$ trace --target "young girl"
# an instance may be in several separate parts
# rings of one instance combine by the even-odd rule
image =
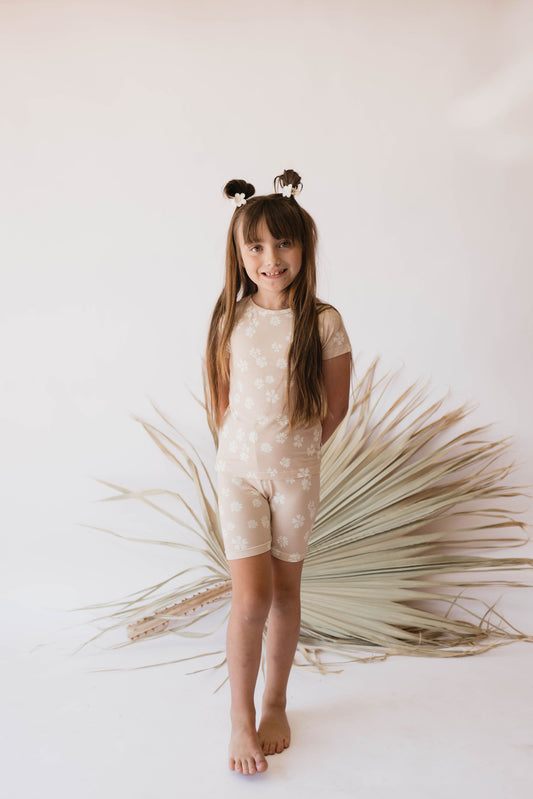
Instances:
[[[299,174],[288,169],[274,180],[275,193],[256,197],[254,186],[242,180],[228,181],[223,192],[236,203],[227,238],[225,286],[215,306],[208,335],[207,364],[213,421],[220,433],[216,460],[220,522],[232,580],[232,603],[227,632],[227,659],[231,692],[230,768],[245,775],[267,770],[266,755],[282,752],[290,743],[290,730],[286,714],[286,688],[300,632],[300,585],[303,562],[319,502],[321,445],[330,437],[348,410],[351,367],[351,346],[338,310],[316,298],[316,225],[294,196],[302,188]],[[263,629],[267,620],[267,672],[260,725],[257,729],[254,696],[261,656]]]

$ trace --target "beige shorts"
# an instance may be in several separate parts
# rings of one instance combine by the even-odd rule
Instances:
[[[259,480],[233,476],[225,472],[218,472],[218,492],[219,514],[227,559],[245,558],[271,550],[272,555],[281,560],[294,562],[304,560],[314,520],[318,510],[320,490],[320,473],[287,479]]]

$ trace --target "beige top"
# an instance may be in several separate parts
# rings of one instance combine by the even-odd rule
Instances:
[[[301,477],[320,472],[322,426],[321,421],[289,431],[286,397],[287,362],[292,334],[293,314],[292,309],[270,310],[259,307],[250,295],[237,302],[235,325],[230,340],[230,378],[229,405],[221,425],[215,469],[237,476],[263,480]],[[351,345],[340,314],[335,308],[328,308],[319,314],[319,332],[323,348],[323,360],[351,351]]]

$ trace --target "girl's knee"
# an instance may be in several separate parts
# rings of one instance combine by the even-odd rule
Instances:
[[[272,590],[271,585],[254,585],[239,588],[233,591],[232,604],[232,612],[238,613],[243,620],[251,622],[264,622],[268,615],[272,600]]]
[[[300,610],[301,601],[300,600],[300,592],[292,590],[278,590],[273,591],[271,606],[271,611],[283,614],[292,614],[295,612]]]

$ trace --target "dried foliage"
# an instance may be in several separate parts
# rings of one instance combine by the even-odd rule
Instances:
[[[500,585],[530,587],[527,583],[497,579],[465,581],[466,573],[532,569],[533,559],[481,556],[475,551],[520,546],[528,542],[525,524],[511,516],[506,499],[527,495],[504,481],[515,465],[496,465],[510,445],[508,439],[492,442],[482,437],[488,425],[453,435],[460,421],[472,410],[462,406],[437,417],[444,398],[420,411],[428,393],[412,384],[383,412],[379,410],[392,378],[375,380],[376,358],[355,388],[347,416],[323,448],[320,504],[302,574],[302,624],[295,664],[331,671],[332,663],[323,661],[323,653],[334,653],[344,660],[370,661],[396,654],[447,657],[473,655],[516,640],[533,641],[533,637],[517,630],[488,604],[463,592],[469,587]],[[177,493],[155,489],[135,491],[101,480],[117,494],[105,500],[132,499],[145,503],[178,525],[179,541],[124,538],[196,552],[200,563],[118,602],[103,603],[89,608],[120,608],[102,617],[111,625],[99,633],[127,624],[128,644],[142,637],[171,633],[197,638],[210,634],[189,628],[231,600],[231,585],[217,513],[216,489],[205,465],[195,449],[156,407],[169,430],[168,434],[141,419],[137,419],[171,463],[191,480],[197,499],[196,509]],[[172,496],[176,504],[176,515],[158,506],[153,499],[163,494]],[[466,606],[467,602],[481,603],[487,609],[481,616]],[[508,532],[519,527],[524,536],[519,539]],[[442,607],[442,613],[426,608],[428,603]],[[207,414],[207,393],[204,381],[205,403],[198,400]],[[218,445],[216,430],[211,428],[214,444]],[[490,620],[491,613],[507,626]],[[451,614],[461,608],[462,619]],[[197,540],[197,547],[182,539]],[[229,609],[217,628],[226,621]],[[408,421],[418,408],[418,416]]]

